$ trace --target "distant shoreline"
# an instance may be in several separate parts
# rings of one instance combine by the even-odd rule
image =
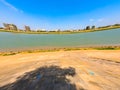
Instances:
[[[110,30],[119,29],[120,27],[120,26],[112,26],[114,27],[100,28],[93,29],[87,30],[82,30],[68,31],[47,31],[41,32],[43,31],[39,32],[35,31],[31,31],[27,32],[18,30],[19,31],[9,30],[0,29],[0,32],[7,32],[19,34],[74,34],[81,33],[94,32],[101,31]]]

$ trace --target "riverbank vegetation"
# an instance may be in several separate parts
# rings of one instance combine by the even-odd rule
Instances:
[[[4,51],[0,52],[0,56],[8,56],[12,55],[21,54],[34,53],[46,52],[50,52],[63,51],[68,51],[81,50],[120,50],[120,46],[99,46],[97,47],[73,47],[69,48],[71,47],[66,48],[68,47],[64,48],[49,48],[43,49],[45,48],[41,49],[36,49],[30,50],[32,49],[22,50],[17,50],[11,51],[13,50],[9,51]]]
[[[25,26],[25,30],[22,30],[18,29],[16,25],[12,24],[3,24],[4,26],[4,28],[1,27],[0,30],[2,32],[8,32],[17,33],[32,34],[71,34],[80,33],[93,32],[106,30],[110,30],[120,28],[120,24],[117,24],[105,26],[99,27],[93,26],[89,27],[91,26],[86,26],[86,28],[84,29],[70,30],[59,30],[61,29],[55,30],[49,30],[51,31],[43,30],[38,30],[34,31],[36,30],[31,30],[29,26]]]

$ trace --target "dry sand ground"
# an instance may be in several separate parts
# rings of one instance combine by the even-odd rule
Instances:
[[[15,81],[17,77],[22,75],[26,72],[28,72],[40,67],[47,65],[47,66],[54,65],[62,67],[60,68],[68,67],[72,67],[76,69],[76,73],[78,73],[73,77],[68,77],[71,81],[71,83],[75,83],[75,84],[77,88],[81,87],[85,89],[86,90],[120,90],[120,50],[81,50],[77,51],[68,51],[50,52],[37,53],[25,54],[19,54],[11,56],[0,56],[0,86],[2,86]]]

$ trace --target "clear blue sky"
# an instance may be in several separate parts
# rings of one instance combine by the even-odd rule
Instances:
[[[23,28],[24,25],[28,25],[31,26],[32,29],[49,29],[47,30],[56,29],[74,29],[83,28],[87,25],[93,25],[100,26],[118,23],[120,23],[120,0],[0,0],[0,25],[1,27],[3,22],[16,24],[19,28]]]

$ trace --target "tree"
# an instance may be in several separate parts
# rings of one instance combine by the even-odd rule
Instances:
[[[17,26],[13,24],[11,24],[3,23],[4,29],[7,30],[15,30],[16,31],[17,30]]]
[[[95,26],[92,26],[93,31],[95,28]]]
[[[0,27],[0,29],[5,29],[2,27]]]
[[[114,26],[120,26],[120,24],[114,24]]]
[[[86,30],[90,30],[90,26],[86,26]]]
[[[14,30],[17,31],[17,26],[13,24],[9,24],[10,30]]]
[[[26,32],[29,31],[27,32],[31,31],[30,27],[29,26],[25,26],[25,30]]]
[[[9,24],[5,23],[3,23],[4,29],[6,30],[10,30]]]

